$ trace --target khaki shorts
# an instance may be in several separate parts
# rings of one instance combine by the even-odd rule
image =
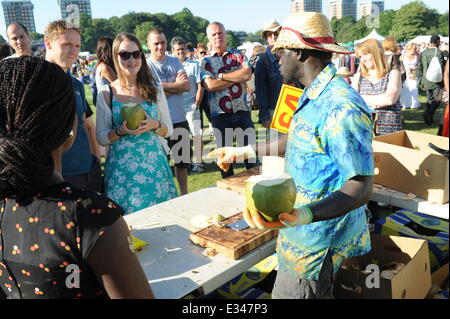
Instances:
[[[189,124],[189,128],[191,132],[192,136],[197,136],[202,135],[201,123],[200,116],[200,112],[199,108],[194,110],[186,113],[186,118]]]

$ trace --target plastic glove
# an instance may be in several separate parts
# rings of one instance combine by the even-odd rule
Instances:
[[[248,145],[244,147],[225,147],[214,150],[207,155],[207,158],[211,159],[212,158],[217,158],[217,164],[224,172],[228,171],[232,163],[236,161],[242,161],[251,158],[255,158],[256,154],[251,145]]]
[[[269,222],[257,211],[255,210],[250,211],[246,206],[244,212],[244,218],[248,225],[252,228],[257,228],[261,230],[271,230],[297,226],[311,223],[313,219],[313,215],[308,206],[302,206],[297,209],[293,209],[290,213],[281,213],[278,217],[279,221]]]

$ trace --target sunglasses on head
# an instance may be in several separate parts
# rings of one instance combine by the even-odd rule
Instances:
[[[125,51],[119,52],[119,57],[120,55],[121,59],[125,61],[130,59],[130,58],[132,55],[134,59],[139,59],[141,56],[141,51],[137,50],[138,51],[131,52],[127,52]]]

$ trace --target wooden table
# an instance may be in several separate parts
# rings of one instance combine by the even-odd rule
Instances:
[[[132,234],[138,238],[146,241],[150,244],[137,254],[154,293],[157,298],[165,298],[172,299],[181,298],[193,292],[201,294],[208,294],[254,265],[271,254],[275,251],[276,239],[271,240],[237,260],[233,260],[220,255],[209,257],[202,254],[205,249],[192,243],[189,238],[190,233],[199,230],[190,224],[190,219],[196,215],[206,215],[221,214],[227,217],[235,214],[244,208],[245,201],[243,196],[237,192],[211,187],[174,199],[141,211],[125,216],[125,220],[133,229]]]

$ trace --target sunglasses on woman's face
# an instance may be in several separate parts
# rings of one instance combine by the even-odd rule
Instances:
[[[133,52],[129,52],[123,51],[118,53],[122,60],[126,61],[130,59],[130,58],[132,55],[134,59],[139,59],[141,56],[141,51],[138,50]]]
[[[200,51],[199,54],[202,55],[206,55],[207,52],[203,51]]]

